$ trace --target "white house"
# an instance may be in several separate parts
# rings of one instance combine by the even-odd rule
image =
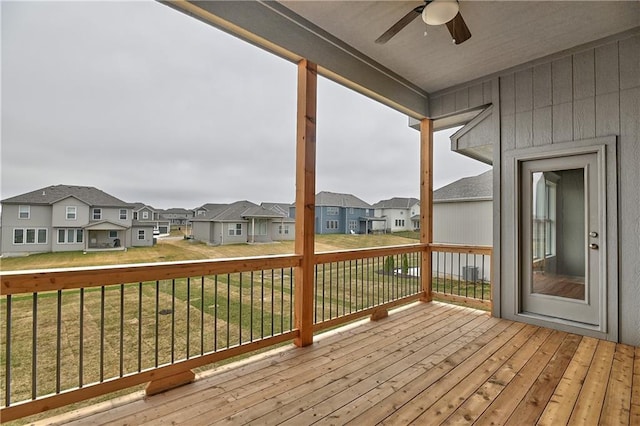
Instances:
[[[411,231],[419,229],[420,204],[418,199],[414,198],[409,198],[395,197],[390,199],[380,201],[373,205],[376,217],[384,218],[385,222],[374,222],[373,226],[375,231],[395,232],[404,231]]]

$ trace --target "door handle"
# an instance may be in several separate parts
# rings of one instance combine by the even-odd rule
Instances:
[[[598,244],[594,243],[592,243],[589,245],[589,249],[590,248],[594,250],[597,250],[599,248]]]

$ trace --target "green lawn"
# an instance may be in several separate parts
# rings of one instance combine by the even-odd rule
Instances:
[[[196,241],[177,238],[159,239],[158,244],[152,247],[140,247],[130,248],[126,251],[108,252],[89,252],[84,255],[81,251],[73,252],[66,252],[46,253],[20,257],[4,258],[0,259],[0,270],[5,271],[58,268],[88,266],[110,265],[207,259],[243,257],[285,254],[290,254],[294,252],[294,241],[275,242],[270,244],[242,244],[223,246],[210,246]],[[393,234],[382,234],[378,235],[316,235],[316,252],[407,244],[416,243],[415,239]]]

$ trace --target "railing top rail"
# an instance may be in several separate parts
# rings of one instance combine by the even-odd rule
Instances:
[[[474,245],[457,244],[443,243],[430,243],[429,247],[431,251],[438,251],[460,253],[476,254],[481,255],[492,255],[493,250],[492,246]]]
[[[379,247],[359,249],[354,249],[315,253],[315,263],[325,263],[339,261],[345,261],[365,258],[370,257],[385,256],[397,254],[410,253],[421,251],[423,251],[427,248],[427,244],[416,243],[415,244],[399,245]]]
[[[282,255],[220,259],[149,263],[109,266],[100,266],[38,270],[0,272],[1,282],[0,295],[28,293],[68,289],[84,288],[108,285],[161,280],[170,279],[261,270],[300,266],[301,256],[292,254]]]

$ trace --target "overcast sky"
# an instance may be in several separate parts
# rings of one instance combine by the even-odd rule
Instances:
[[[254,201],[293,202],[295,194],[295,141],[296,69],[295,65],[156,2],[1,2],[2,58],[1,199],[56,184],[93,186],[128,202],[140,201],[158,208],[181,207],[192,208],[208,202]],[[409,128],[406,116],[325,79],[319,79],[317,147],[317,191],[349,192],[370,203],[395,196],[419,197],[419,132]],[[448,151],[450,130],[436,134],[434,184],[436,188],[462,177],[479,174],[489,167]]]

